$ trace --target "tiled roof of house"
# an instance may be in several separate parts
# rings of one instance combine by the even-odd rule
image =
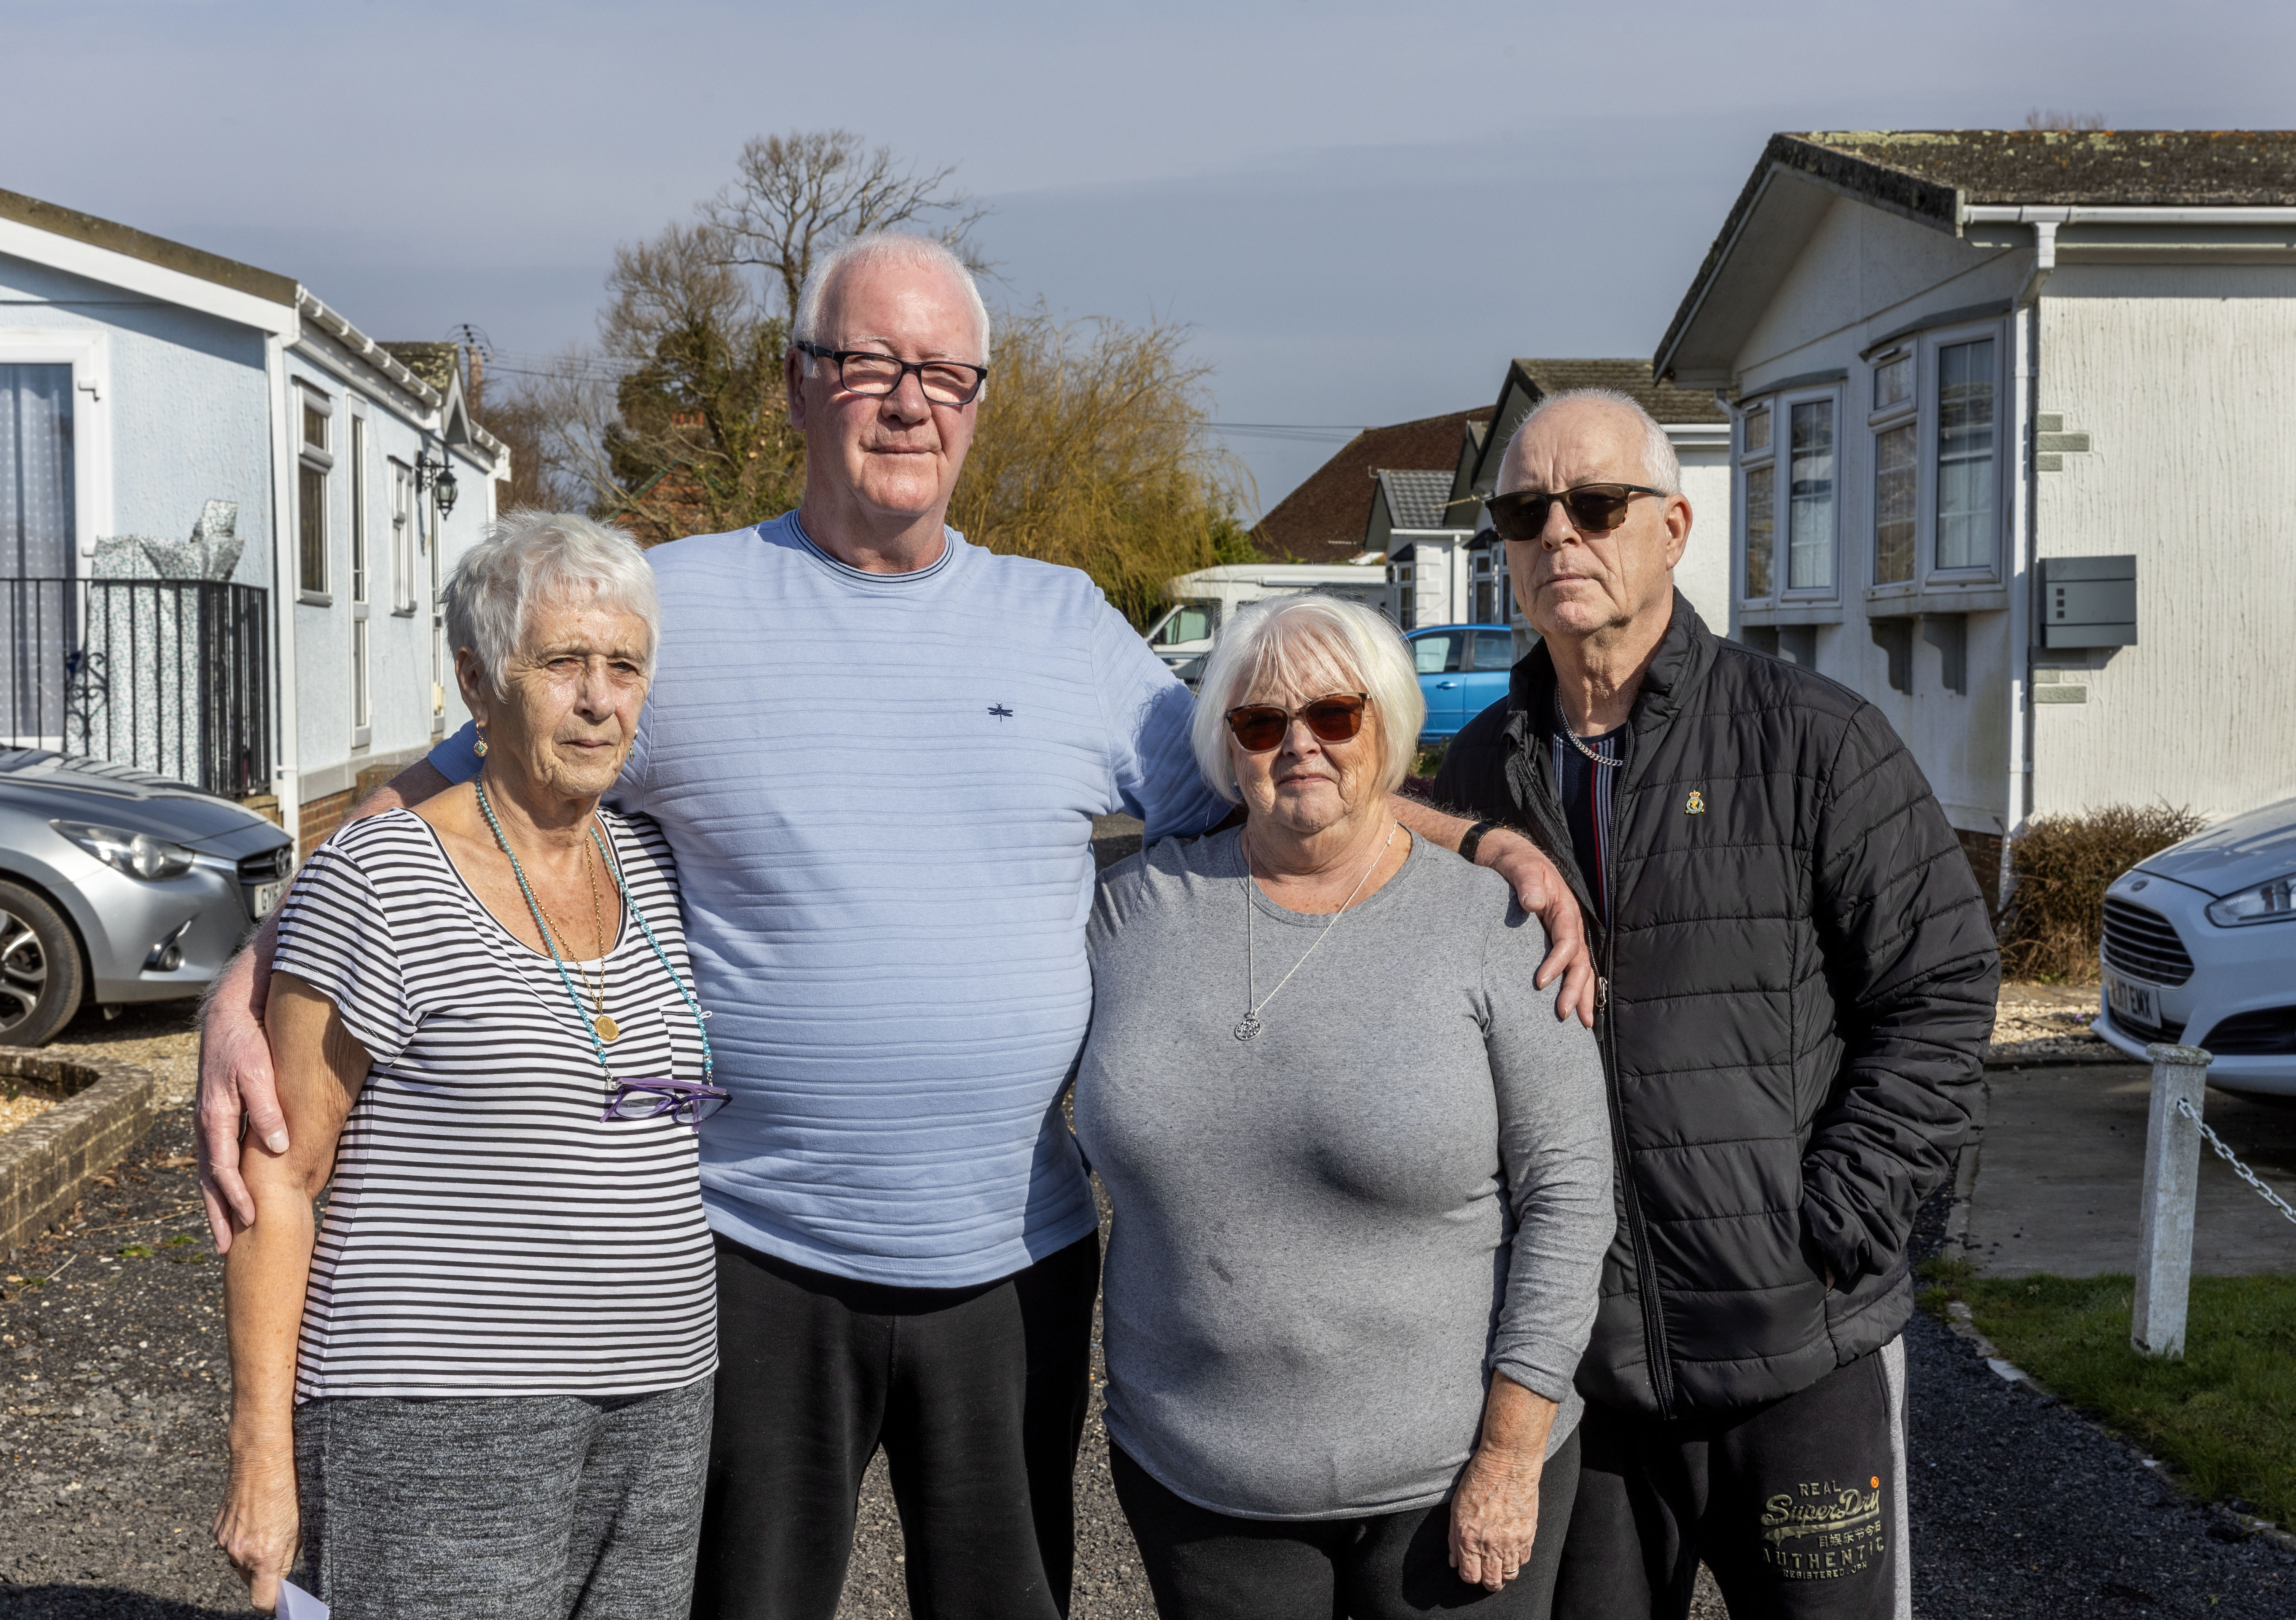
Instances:
[[[1447,489],[1460,456],[1463,432],[1470,421],[1488,421],[1493,407],[1487,406],[1367,430],[1351,440],[1266,514],[1252,533],[1260,552],[1275,560],[1291,557],[1311,561],[1341,560],[1361,549],[1374,493],[1374,474],[1380,469],[1440,472]]]
[[[1861,165],[1906,175],[1961,193],[1965,203],[2169,207],[2221,206],[2284,206],[2296,204],[2296,131],[2197,130],[2057,131],[1938,130],[1931,131],[1825,132],[1774,137],[1773,143],[1797,143]]]
[[[1598,387],[1622,392],[1632,397],[1661,423],[1726,422],[1730,418],[1709,393],[1652,381],[1651,364],[1642,359],[1558,359],[1518,358],[1514,364],[1538,387],[1542,397],[1578,388]]]
[[[1386,498],[1391,526],[1398,529],[1430,529],[1447,527],[1445,517],[1454,478],[1453,470],[1379,469],[1374,474]]]
[[[1746,229],[1762,208],[1773,175],[1780,170],[1948,233],[1960,233],[1968,206],[2210,208],[2296,206],[2296,130],[1929,131],[1781,133],[1771,137],[1706,256],[1657,350],[1657,364],[1672,374],[1685,335]]]
[[[443,395],[459,372],[461,359],[460,346],[449,341],[383,341],[379,346],[390,352],[421,380]]]

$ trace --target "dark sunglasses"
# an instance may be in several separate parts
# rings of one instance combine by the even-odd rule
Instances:
[[[666,1113],[681,1124],[694,1127],[726,1106],[730,1100],[730,1092],[709,1084],[663,1078],[642,1078],[617,1082],[617,1088],[599,1117],[602,1122],[616,1119],[638,1120],[656,1117]]]
[[[1317,739],[1329,744],[1354,739],[1361,730],[1368,694],[1335,694],[1310,701],[1295,713]],[[1275,706],[1241,706],[1226,712],[1225,719],[1240,745],[1248,752],[1259,753],[1277,749],[1288,734],[1295,712]]]
[[[1611,532],[1624,521],[1632,499],[1640,495],[1664,497],[1666,492],[1624,483],[1588,483],[1558,493],[1526,490],[1495,495],[1486,503],[1495,530],[1506,541],[1537,543],[1544,533],[1553,504],[1560,501],[1572,527],[1582,533],[1597,534]]]

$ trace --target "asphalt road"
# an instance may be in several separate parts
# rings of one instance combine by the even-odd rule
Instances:
[[[10,1264],[11,1275],[55,1277],[42,1289],[0,1285],[0,1616],[29,1620],[183,1620],[248,1612],[207,1531],[220,1491],[225,1383],[219,1267],[195,1239],[201,1229],[189,1163],[189,1115],[167,1112],[152,1139],[85,1203],[73,1230]],[[1909,1330],[1916,1610],[1926,1620],[2056,1620],[2060,1616],[2210,1616],[2226,1620],[2286,1620],[2296,1614],[2296,1557],[2240,1532],[2226,1513],[2187,1501],[2131,1448],[2022,1386],[2004,1385],[1965,1342],[1919,1316]],[[1077,1620],[1152,1615],[1137,1559],[1109,1485],[1104,1439],[1095,1420],[1079,1467]],[[872,1477],[840,1616],[905,1616],[898,1525],[880,1471]],[[1943,1212],[1933,1203],[1924,1224],[1933,1237]]]

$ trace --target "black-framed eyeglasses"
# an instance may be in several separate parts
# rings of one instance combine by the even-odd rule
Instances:
[[[795,348],[817,360],[833,361],[838,366],[840,384],[846,391],[865,397],[881,397],[894,394],[906,374],[915,372],[926,400],[934,404],[958,407],[972,403],[979,395],[988,373],[988,367],[951,361],[905,362],[892,356],[869,351],[834,350],[816,343],[800,341]]]
[[[1572,526],[1582,533],[1601,534],[1613,530],[1623,522],[1632,499],[1637,495],[1666,496],[1666,491],[1623,483],[1597,482],[1581,485],[1561,492],[1526,490],[1495,495],[1486,503],[1495,530],[1505,540],[1529,544],[1539,541],[1554,503],[1561,502]]]

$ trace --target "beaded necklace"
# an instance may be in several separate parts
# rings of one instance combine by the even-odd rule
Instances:
[[[583,1012],[582,1002],[543,916],[541,907],[492,808],[481,777],[476,783],[478,803],[503,853],[507,858],[579,1021],[590,1035],[598,1060],[610,1079],[613,1078],[601,1032],[590,1016]],[[641,929],[660,965],[678,991],[694,1021],[702,1052],[705,1084],[712,1077],[714,1061],[701,1010],[660,946],[644,913],[631,896],[618,865],[608,856],[594,815],[588,824],[589,836],[612,877],[624,904]]]

